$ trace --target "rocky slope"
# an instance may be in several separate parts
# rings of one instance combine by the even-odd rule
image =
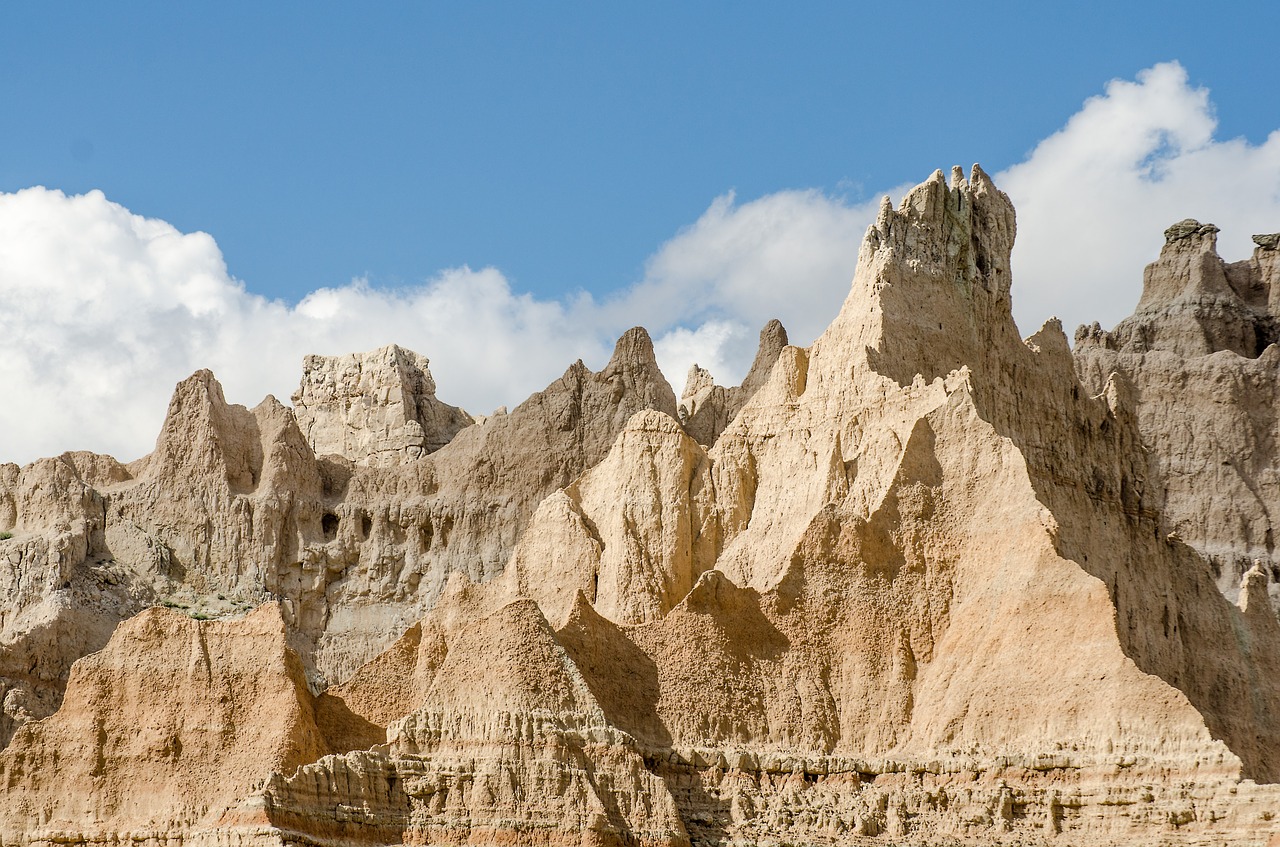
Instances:
[[[25,719],[45,716],[55,709],[72,660],[102,647],[117,622],[156,602],[208,618],[274,599],[281,600],[293,645],[304,658],[312,680],[339,679],[386,647],[432,605],[450,573],[460,570],[479,581],[499,573],[536,504],[598,461],[633,412],[649,407],[675,414],[674,394],[656,367],[648,334],[638,328],[623,336],[608,367],[596,375],[577,362],[555,383],[514,410],[466,428],[443,449],[393,468],[363,467],[340,455],[316,456],[291,412],[270,396],[252,411],[227,403],[212,373],[201,371],[177,386],[155,452],[126,468],[109,457],[70,453],[21,468],[0,465],[0,529],[14,535],[2,548],[8,567],[1,573],[0,646],[1,742]],[[332,360],[312,358],[298,396],[315,396],[312,384],[331,382]],[[386,356],[424,363],[392,347],[353,359],[367,362]],[[407,393],[431,379],[402,367],[411,377]],[[366,417],[352,424],[353,431],[364,434]],[[369,403],[386,391],[370,389]]]
[[[679,409],[642,329],[629,332],[599,375],[578,364],[525,405],[451,432],[422,359],[395,348],[338,360],[311,359],[292,412],[269,398],[252,411],[228,404],[207,372],[180,384],[154,454],[130,466],[79,453],[0,472],[0,557],[7,557],[0,650],[8,746],[0,755],[0,844],[280,844],[1266,844],[1280,826],[1280,624],[1268,601],[1269,563],[1249,567],[1225,597],[1213,545],[1240,543],[1231,527],[1184,533],[1178,497],[1150,404],[1159,390],[1131,375],[1123,355],[1225,358],[1216,344],[1238,359],[1265,361],[1273,263],[1222,274],[1246,309],[1218,289],[1172,309],[1178,273],[1208,291],[1215,267],[1199,247],[1212,231],[1181,224],[1148,281],[1146,330],[1114,337],[1156,339],[1170,349],[1128,351],[1098,330],[1073,353],[1055,320],[1023,342],[1010,316],[1010,254],[1016,227],[1010,200],[977,168],[924,182],[867,230],[849,297],[829,328],[809,349],[788,346],[780,324],[767,325],[749,378],[729,390],[696,371]],[[1239,477],[1255,482],[1275,465],[1256,451]],[[1229,333],[1205,330],[1204,315],[1236,321]],[[1265,430],[1266,410],[1239,413]],[[1191,419],[1217,420],[1208,404]]]

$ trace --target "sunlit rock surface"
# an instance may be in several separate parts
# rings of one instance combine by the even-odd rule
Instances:
[[[394,346],[357,356],[310,360],[292,411],[269,397],[253,410],[228,404],[208,371],[179,384],[155,452],[130,466],[82,452],[0,470],[0,639],[0,843],[185,845],[1188,844],[1266,845],[1280,825],[1280,625],[1272,608],[1275,397],[1275,238],[1261,236],[1253,259],[1228,266],[1215,257],[1214,228],[1188,220],[1170,229],[1136,314],[1114,330],[1084,329],[1073,352],[1056,320],[1023,341],[1010,315],[1010,257],[1017,224],[1010,201],[978,167],[931,177],[868,228],[847,300],[827,331],[808,348],[789,346],[781,324],[766,325],[755,365],[742,385],[726,389],[696,370],[678,405],[643,330],[628,331],[601,373],[579,364],[513,411],[474,421],[437,398],[424,359]]]

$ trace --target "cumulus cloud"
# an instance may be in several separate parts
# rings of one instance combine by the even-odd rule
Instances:
[[[784,191],[741,203],[730,193],[714,200],[703,215],[654,251],[641,279],[600,300],[580,292],[549,300],[517,292],[498,269],[450,268],[415,286],[386,290],[361,281],[313,292],[295,305],[260,297],[231,275],[213,238],[132,213],[95,191],[79,197],[34,187],[0,197],[0,460],[26,461],[70,449],[93,449],[129,459],[145,454],[153,443],[174,384],[201,366],[215,370],[231,401],[252,405],[269,392],[286,401],[298,382],[303,354],[365,351],[394,341],[428,355],[442,398],[480,413],[518,402],[556,377],[577,357],[598,368],[605,362],[617,336],[631,325],[645,325],[653,335],[659,361],[678,392],[695,360],[728,385],[741,379],[755,351],[757,330],[770,318],[780,317],[796,344],[810,343],[836,313],[848,287],[862,234],[878,204],[853,204],[817,191]],[[1069,326],[1097,319],[1108,326],[1130,312],[1140,293],[1141,268],[1158,253],[1163,227],[1186,216],[1219,224],[1227,258],[1246,256],[1251,232],[1280,230],[1280,131],[1256,146],[1243,139],[1219,140],[1209,92],[1191,87],[1181,66],[1169,62],[1111,83],[1023,161],[995,176],[1019,209],[1019,236],[1014,258],[1015,314],[1027,335],[1052,313]]]
[[[230,399],[252,405],[270,392],[286,400],[298,381],[301,358],[307,352],[333,353],[369,349],[395,340],[419,345],[434,354],[437,377],[466,403],[484,403],[491,397],[509,397],[556,377],[575,356],[603,357],[602,341],[570,321],[565,305],[516,294],[497,270],[452,269],[413,289],[379,292],[361,281],[312,293],[294,307],[253,294],[229,275],[215,241],[204,233],[183,234],[165,222],[139,217],[95,192],[70,198],[57,191],[35,188],[0,196],[0,280],[5,298],[0,314],[0,378],[6,393],[0,408],[1,458],[23,461],[73,448],[107,451],[126,459],[145,454],[153,442],[174,384],[202,366],[216,371]]]
[[[1024,334],[1031,334],[1049,315],[1058,314],[1069,332],[1078,324],[1096,321],[1109,327],[1131,313],[1141,293],[1141,269],[1158,255],[1166,226],[1188,217],[1220,226],[1219,250],[1227,260],[1244,259],[1252,251],[1251,233],[1280,231],[1280,131],[1274,131],[1257,146],[1244,139],[1217,140],[1217,122],[1208,90],[1190,86],[1185,68],[1171,61],[1140,72],[1135,81],[1112,80],[1102,95],[1089,99],[1061,130],[1038,144],[1026,160],[996,175],[997,184],[1011,195],[1018,212],[1018,233],[1013,262],[1015,315]]]
[[[853,205],[816,191],[782,191],[739,205],[731,192],[716,199],[699,219],[659,248],[648,261],[642,280],[598,308],[600,321],[611,326],[625,326],[627,319],[657,331],[656,346],[660,364],[679,393],[691,364],[707,367],[722,384],[740,382],[755,355],[760,327],[775,317],[784,322],[793,343],[809,344],[833,318],[849,288],[862,235],[875,216],[879,200]]]
[[[71,449],[92,449],[130,460],[150,450],[174,384],[200,367],[213,369],[231,401],[252,405],[270,392],[287,403],[306,353],[344,353],[398,342],[428,355],[442,397],[478,412],[517,402],[557,377],[578,357],[597,369],[606,361],[618,334],[639,323],[653,332],[661,363],[678,390],[694,360],[732,378],[740,377],[754,352],[756,330],[774,313],[803,327],[817,328],[816,309],[833,314],[848,284],[859,234],[871,214],[815,192],[784,192],[738,206],[730,195],[716,200],[700,219],[657,251],[643,279],[600,303],[582,293],[551,301],[515,292],[498,269],[452,268],[417,286],[386,291],[361,280],[312,292],[295,306],[256,295],[229,274],[215,240],[203,233],[182,233],[167,223],[134,214],[95,191],[78,197],[35,187],[0,197],[0,379],[6,394],[0,409],[0,461],[25,461]]]

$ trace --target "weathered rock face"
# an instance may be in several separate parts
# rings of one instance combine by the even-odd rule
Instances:
[[[439,401],[426,358],[393,344],[368,353],[329,357],[313,355],[305,358],[302,382],[292,398],[297,423],[317,455],[337,454],[359,465],[387,466],[418,458],[442,448],[462,429],[475,422],[464,410]]]
[[[1257,248],[1248,260],[1227,264],[1216,255],[1216,227],[1185,220],[1169,228],[1160,258],[1145,269],[1143,294],[1135,314],[1108,332],[1095,325],[1077,330],[1075,360],[1080,379],[1090,391],[1099,391],[1111,374],[1118,374],[1131,387],[1142,439],[1149,453],[1148,486],[1151,507],[1160,511],[1162,530],[1175,534],[1206,557],[1216,571],[1218,587],[1233,601],[1240,594],[1242,577],[1259,561],[1271,572],[1273,601],[1280,608],[1280,555],[1277,551],[1275,516],[1280,508],[1280,351],[1275,344],[1280,323],[1280,257],[1276,236],[1254,236]]]
[[[694,440],[706,447],[711,446],[746,402],[766,381],[770,371],[788,342],[787,332],[779,321],[773,319],[761,330],[758,351],[748,372],[741,385],[734,387],[716,386],[711,373],[695,364],[691,369],[680,402],[679,415],[682,425]]]
[[[442,651],[420,654],[408,675],[398,678],[382,660],[363,673],[365,685],[378,676],[395,688],[423,691],[413,710],[391,724],[385,749],[324,758],[288,777],[273,778],[262,793],[270,821],[313,838],[367,840],[371,831],[387,843],[428,844],[503,843],[525,844],[680,845],[689,841],[665,782],[648,770],[633,739],[609,725],[579,671],[567,657],[535,602],[521,599],[461,626],[450,626],[448,611],[437,612],[426,626],[441,637]],[[359,809],[358,814],[334,820],[316,813],[335,806]],[[350,791],[353,775],[358,775],[360,791]]]
[[[0,612],[0,743],[24,721],[49,715],[56,708],[72,661],[103,646],[117,622],[158,601],[203,617],[233,613],[270,598],[281,599],[292,643],[307,665],[314,684],[343,678],[391,644],[431,607],[451,574],[459,570],[478,582],[500,573],[538,503],[600,460],[633,413],[651,407],[675,415],[675,397],[656,365],[649,336],[639,328],[623,335],[609,364],[598,374],[575,362],[562,378],[514,410],[461,430],[461,435],[429,456],[388,468],[358,466],[341,456],[316,457],[290,411],[270,396],[253,410],[227,403],[213,374],[202,370],[177,387],[154,453],[126,468],[107,457],[71,453],[22,468],[6,464],[0,474],[0,528],[14,536],[0,542],[0,585],[6,601]]]
[[[62,708],[52,717],[24,726],[0,757],[0,781],[7,787],[0,800],[6,840],[17,833],[35,842],[71,837],[73,841],[109,839],[128,831],[136,840],[165,838],[167,833],[216,828],[226,812],[274,772],[292,770],[329,752],[298,658],[286,647],[285,628],[278,604],[266,604],[242,620],[200,623],[174,611],[150,608],[121,625],[103,650],[75,663]]]
[[[17,530],[0,552],[23,551],[5,579],[25,605],[4,620],[17,651],[37,642],[28,610],[57,601],[68,625],[92,596],[119,619],[154,596],[220,614],[206,592],[226,585],[283,598],[245,620],[176,626],[174,613],[147,612],[122,624],[106,649],[75,664],[61,709],[41,722],[31,710],[1,760],[0,840],[23,844],[42,838],[83,845],[124,830],[177,843],[450,844],[929,844],[1264,844],[1280,827],[1280,624],[1268,603],[1268,563],[1246,569],[1236,605],[1221,594],[1196,539],[1168,533],[1174,490],[1152,458],[1149,402],[1138,377],[1102,375],[1105,355],[1242,361],[1266,339],[1272,269],[1263,243],[1251,269],[1216,273],[1203,254],[1211,229],[1179,226],[1147,286],[1148,315],[1142,350],[1083,344],[1075,359],[1056,320],[1023,342],[1010,316],[1010,256],[1016,225],[1010,200],[977,168],[924,182],[868,229],[848,299],[829,329],[808,349],[787,346],[780,325],[766,326],[756,366],[737,390],[693,379],[680,414],[642,330],[628,333],[600,375],[579,365],[517,409],[462,429],[438,451],[382,468],[315,456],[290,413],[270,400],[251,411],[227,405],[207,375],[181,385],[155,454],[128,469],[83,454],[0,473],[0,517]],[[217,672],[183,676],[191,712],[251,721],[287,702],[288,722],[251,740],[266,767],[184,786],[148,817],[111,792],[127,782],[126,741],[172,735],[171,709],[150,706],[154,680],[198,664],[194,644],[235,643],[237,631],[266,640],[269,672],[242,692]],[[135,712],[134,725],[103,722],[99,743],[72,729],[114,699]],[[35,761],[53,747],[80,800],[66,802]],[[194,755],[244,760],[224,734],[193,740]],[[119,571],[127,598],[112,608],[90,578]],[[338,683],[319,696],[304,685],[307,661]],[[155,665],[109,657],[164,652]],[[12,686],[31,685],[15,653]],[[156,646],[132,650],[146,624]]]

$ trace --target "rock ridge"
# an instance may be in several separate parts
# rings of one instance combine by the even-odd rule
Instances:
[[[84,453],[0,470],[0,561],[7,561],[0,658],[11,741],[0,754],[0,844],[296,844],[582,844],[1259,845],[1280,837],[1280,625],[1268,599],[1276,580],[1265,554],[1244,568],[1225,597],[1217,549],[1269,554],[1276,346],[1263,348],[1276,266],[1265,242],[1245,264],[1216,259],[1216,228],[1188,220],[1171,228],[1131,323],[1070,344],[1055,319],[1024,341],[1012,319],[1010,257],[1017,222],[1010,200],[979,167],[934,174],[868,227],[846,303],[810,348],[790,346],[779,323],[765,326],[755,366],[737,389],[720,388],[698,370],[678,406],[643,329],[628,330],[599,374],[579,363],[517,408],[459,428],[438,450],[386,460],[317,453],[295,414],[270,397],[253,410],[228,404],[210,373],[180,384],[155,453],[127,467]],[[343,431],[403,433],[407,395],[376,389]],[[1175,385],[1196,409],[1166,426]],[[378,386],[404,384],[403,368]]]
[[[1244,575],[1260,562],[1268,571],[1273,602],[1280,609],[1280,561],[1275,548],[1274,517],[1280,508],[1280,481],[1277,477],[1280,438],[1277,331],[1280,327],[1280,265],[1273,236],[1255,236],[1256,249],[1249,259],[1228,264],[1216,255],[1216,227],[1187,219],[1169,228],[1160,257],[1145,270],[1143,295],[1134,314],[1107,332],[1096,324],[1077,330],[1074,357],[1080,379],[1090,392],[1098,392],[1111,374],[1119,374],[1131,388],[1138,425],[1147,454],[1152,506],[1160,510],[1162,530],[1176,535],[1207,558],[1221,592],[1233,601],[1239,597]]]

